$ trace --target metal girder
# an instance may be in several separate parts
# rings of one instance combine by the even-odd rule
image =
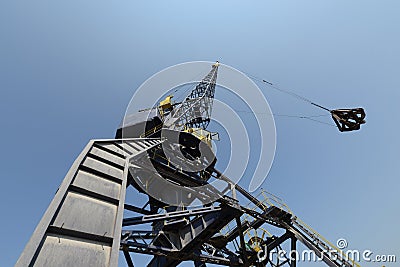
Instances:
[[[159,231],[154,238],[144,243],[144,238],[132,238],[132,235],[124,239],[122,244],[129,246],[130,251],[140,248],[147,252],[144,253],[158,255],[150,262],[148,266],[177,266],[181,261],[188,260],[194,260],[194,253],[200,249],[203,244],[230,221],[241,214],[241,211],[225,204],[221,204],[218,208],[213,207],[196,210],[195,215],[189,217],[195,217],[186,223],[187,224],[177,229],[169,231]],[[183,215],[176,212],[171,212],[174,214]],[[172,216],[165,216],[164,219]],[[133,230],[131,234],[135,234]]]
[[[132,225],[148,223],[152,223],[157,221],[170,220],[178,219],[179,218],[192,216],[199,215],[203,215],[210,212],[216,212],[221,211],[221,207],[208,206],[210,207],[204,207],[195,209],[178,211],[159,214],[155,214],[142,216],[138,217],[126,218],[123,221],[123,226],[128,226]]]

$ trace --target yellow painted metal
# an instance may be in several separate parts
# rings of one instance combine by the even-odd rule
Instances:
[[[351,263],[353,267],[361,267],[358,263],[347,254],[329,241],[325,238],[319,233],[297,217],[288,206],[282,199],[262,189],[260,193],[255,197],[260,201],[260,205],[256,205],[251,202],[245,207],[256,212],[257,209],[262,210],[273,206],[281,209],[291,214],[295,220],[300,226],[304,228],[317,238],[322,241],[329,246],[331,250],[334,250],[341,255],[341,257]],[[232,221],[222,229],[220,233],[225,236],[235,227],[235,221]],[[241,220],[243,224],[246,222],[251,223],[255,218],[249,215],[245,214]],[[263,232],[267,233],[270,237],[272,234],[265,229],[261,228]],[[250,230],[252,229],[248,229],[245,233],[247,236],[251,237]],[[257,250],[259,248],[255,247],[253,249]],[[261,236],[264,238],[264,235]]]
[[[172,103],[171,99],[173,98],[173,95],[168,95],[166,98],[159,103],[159,110],[161,117],[163,117],[165,112],[165,111],[173,109],[172,108]]]
[[[272,237],[272,234],[268,231],[265,229],[261,227],[260,227],[256,229],[252,228],[246,230],[244,234],[248,236],[248,241],[246,242],[248,246],[256,252],[258,252],[262,250],[261,242],[263,241],[266,234],[270,237]]]
[[[325,242],[325,244],[328,244],[332,249],[333,250],[337,251],[342,257],[343,258],[352,263],[353,266],[361,267],[355,260],[351,258],[343,251],[329,241],[320,234],[315,230],[308,225],[303,221],[300,219],[296,217],[296,221],[303,227],[305,228],[321,240]]]
[[[172,107],[172,103],[171,100],[173,97],[173,95],[168,95],[170,96],[167,96],[164,100],[160,102],[159,106],[164,109],[167,109]]]
[[[190,133],[192,134],[199,139],[204,142],[209,146],[211,147],[212,145],[211,141],[212,139],[212,133],[208,131],[201,128],[186,128],[182,131],[185,132]]]
[[[354,259],[350,258],[347,254],[325,238],[319,233],[308,225],[303,221],[296,216],[294,214],[292,211],[284,201],[278,197],[262,189],[260,194],[264,198],[261,202],[267,207],[275,206],[293,215],[297,223],[306,229],[310,232],[316,237],[324,242],[331,247],[331,249],[336,251],[343,257],[341,258],[345,259],[353,264],[352,265],[357,267],[361,267]],[[254,210],[257,208],[255,206]]]
[[[140,138],[144,138],[149,136],[151,134],[155,133],[162,128],[162,126],[164,125],[160,124],[151,129],[140,135]]]
[[[157,157],[165,160],[166,162],[167,160],[167,166],[171,166],[171,163],[170,158],[167,158],[158,153],[156,153],[155,149],[153,152],[152,159],[158,158]],[[178,168],[177,167],[176,171],[182,174],[186,174],[183,171],[182,167]]]

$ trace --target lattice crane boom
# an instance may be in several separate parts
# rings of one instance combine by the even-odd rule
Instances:
[[[219,61],[212,65],[212,69],[179,105],[172,110],[164,119],[164,128],[180,131],[189,128],[200,128],[205,130],[209,124],[211,116],[213,101],[215,93],[215,90]]]

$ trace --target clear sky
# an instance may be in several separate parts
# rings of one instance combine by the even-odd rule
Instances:
[[[58,1],[15,1],[0,1],[0,113],[2,126],[0,207],[2,214],[0,233],[0,266],[13,266],[73,161],[90,139],[112,137],[136,88],[154,73],[174,64],[197,60],[221,61],[238,69],[270,80],[331,108],[364,107],[367,113],[367,124],[358,132],[341,134],[335,128],[305,120],[276,118],[277,134],[276,158],[264,188],[282,197],[299,216],[333,242],[340,238],[346,238],[351,249],[369,249],[378,254],[395,254],[400,261],[399,237],[400,169],[398,162],[400,145],[398,120],[400,92],[399,66],[400,58],[400,4],[399,0],[250,1]],[[275,114],[322,114],[308,105],[266,88],[265,94]],[[139,258],[136,266],[144,266]]]

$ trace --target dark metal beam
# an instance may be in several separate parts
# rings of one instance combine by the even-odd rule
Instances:
[[[112,246],[112,238],[106,236],[102,236],[85,232],[59,227],[53,226],[49,226],[47,230],[48,234],[54,234],[58,236],[66,236],[83,239],[86,240],[98,242],[108,246]]]
[[[296,254],[297,256],[296,249],[296,243],[297,239],[293,236],[291,239],[291,245],[290,262],[290,267],[296,267],[296,260],[297,262]]]
[[[134,267],[134,265],[129,253],[128,249],[125,247],[123,247],[123,253],[125,257],[128,267]]]
[[[128,204],[125,203],[124,205],[124,209],[132,211],[138,213],[145,215],[150,215],[155,214],[150,211]]]
[[[211,207],[204,207],[196,209],[171,212],[166,213],[162,214],[154,214],[136,217],[127,218],[123,220],[123,226],[128,226],[147,223],[150,223],[158,221],[176,219],[184,217],[186,217],[198,215],[203,215],[207,213],[221,211],[220,207],[209,206]]]
[[[244,265],[242,266],[248,266],[248,262],[247,264],[248,258],[247,260],[246,246],[243,234],[241,222],[240,217],[236,217],[236,223],[238,228],[240,241],[240,248],[242,256],[242,261],[243,259]]]

